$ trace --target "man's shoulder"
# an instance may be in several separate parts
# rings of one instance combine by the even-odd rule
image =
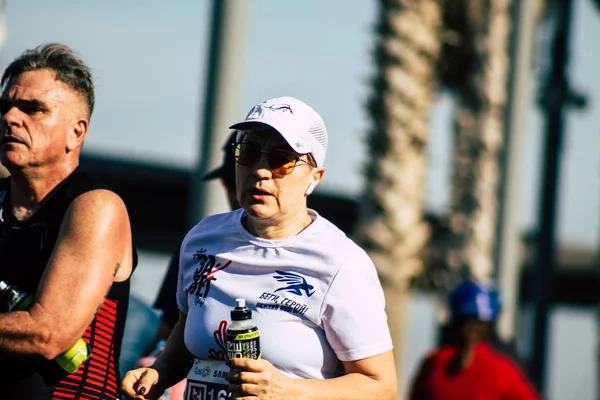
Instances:
[[[63,188],[62,192],[62,197],[66,200],[72,200],[84,193],[92,191],[107,191],[115,193],[110,187],[93,176],[82,170],[76,169],[73,173],[66,178],[61,184]]]
[[[124,208],[125,204],[121,197],[116,193],[110,190],[97,188],[82,193],[73,199],[72,198],[71,207],[80,207],[93,208],[99,210],[116,210],[116,208]]]
[[[57,193],[57,198],[58,202],[65,203],[73,206],[79,204],[86,207],[93,207],[99,210],[108,210],[116,208],[124,208],[125,204],[122,198],[108,186],[93,176],[82,170],[77,169],[61,183],[62,190]]]

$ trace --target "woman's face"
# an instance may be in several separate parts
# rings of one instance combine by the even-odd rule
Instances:
[[[291,220],[306,212],[306,193],[309,186],[312,182],[314,187],[321,179],[324,173],[324,168],[312,167],[309,163],[308,155],[301,155],[293,151],[282,136],[276,130],[270,129],[268,131],[252,132],[246,132],[241,141],[238,161],[236,167],[237,200],[252,219],[261,224],[284,224],[287,220]],[[288,175],[279,174],[275,171],[281,163],[275,161],[292,160],[291,164],[287,164],[289,171],[295,160],[290,154],[298,158],[295,166]]]

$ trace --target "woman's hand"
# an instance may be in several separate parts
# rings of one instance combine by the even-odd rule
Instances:
[[[162,388],[158,386],[159,374],[156,369],[144,367],[129,371],[123,379],[121,387],[126,399],[147,400],[152,400],[159,399],[166,388]]]
[[[234,398],[241,399],[262,399],[266,400],[285,399],[298,399],[302,396],[298,391],[296,385],[296,380],[285,375],[276,368],[269,362],[265,360],[257,360],[245,358],[231,359],[228,363],[231,369],[228,376],[229,386],[229,391],[232,392]]]

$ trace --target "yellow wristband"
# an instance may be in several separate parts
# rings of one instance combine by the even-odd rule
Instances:
[[[61,368],[70,373],[75,373],[83,363],[88,360],[91,355],[91,350],[87,344],[80,338],[71,348],[59,356],[54,359],[61,367]]]

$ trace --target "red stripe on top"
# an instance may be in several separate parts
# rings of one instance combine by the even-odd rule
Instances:
[[[92,347],[92,354],[89,361],[75,373],[67,376],[56,386],[53,398],[57,400],[68,400],[77,398],[82,400],[87,399],[91,400],[95,399],[116,398],[118,387],[114,359],[114,336],[116,324],[116,310],[117,302],[105,298],[104,303],[82,336],[85,342]]]
[[[97,326],[95,340],[96,338],[96,341],[100,340],[105,342],[109,344],[109,346],[112,342],[112,332],[107,333],[103,330]]]
[[[96,342],[92,353],[95,359],[101,359],[104,361],[108,361],[110,357],[110,349],[103,345],[98,342]]]
[[[116,322],[115,317],[108,317],[104,315],[98,315],[96,316],[96,320],[100,323],[104,324],[105,327],[112,332],[114,329]]]
[[[62,391],[56,391],[53,395],[53,400],[56,399],[56,400],[69,399],[73,399],[75,398],[75,394],[60,392]]]
[[[77,387],[81,384],[78,382],[73,382],[68,380],[68,378],[61,381],[61,384],[62,386],[62,384],[72,386]],[[76,390],[67,387],[63,387],[61,386],[61,390],[70,391],[74,391]]]
[[[117,311],[117,302],[113,300],[109,299],[105,299],[105,300],[102,307],[104,309],[111,312],[116,315]]]

